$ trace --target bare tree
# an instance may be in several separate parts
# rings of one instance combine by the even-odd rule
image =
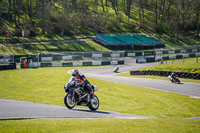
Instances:
[[[162,10],[161,14],[160,27],[159,37],[161,37],[162,33],[163,28],[162,30],[164,16],[165,8],[165,0],[162,0],[162,9],[160,10]]]
[[[158,21],[158,12],[157,9],[158,11],[157,7],[158,9],[157,3],[158,5],[158,0],[155,0],[155,22],[157,25]]]
[[[127,0],[127,3],[126,14],[128,17],[129,18],[130,18],[130,14],[132,2],[132,0]]]
[[[18,27],[16,19],[16,14],[17,16],[16,11],[16,0],[13,0],[13,6],[14,18],[15,27],[17,28]]]
[[[105,12],[103,0],[101,0],[101,4],[103,11],[104,14]]]
[[[116,6],[117,1],[116,3],[117,0],[111,0],[112,6],[113,10],[114,9],[116,16],[118,14],[117,9],[117,4]]]
[[[200,1],[199,0],[195,0],[194,5],[195,9],[194,7],[194,11],[196,16],[196,23],[197,31],[196,35],[199,36],[200,30],[199,22],[200,8]]]
[[[45,32],[45,4],[44,0],[41,0],[42,4],[42,34],[46,33]]]
[[[11,9],[12,5],[11,0],[9,0],[8,12],[9,16],[9,20],[11,21]]]

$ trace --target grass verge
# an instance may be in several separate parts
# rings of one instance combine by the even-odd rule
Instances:
[[[100,89],[96,93],[100,100],[100,110],[112,111],[117,112],[149,116],[160,118],[182,118],[195,117],[200,116],[199,108],[200,108],[200,99],[192,99],[187,96],[185,96],[173,93],[169,93],[145,88],[128,85],[112,82],[105,81],[96,79],[88,78],[91,83],[97,85]],[[75,68],[54,67],[56,68],[48,68],[28,69],[1,71],[0,72],[0,98],[5,99],[11,99],[41,103],[57,105],[64,105],[63,100],[65,93],[63,87],[68,80],[71,76],[66,71],[70,70]]]
[[[151,119],[132,120],[130,119],[60,119],[40,119],[28,120],[0,121],[0,132],[7,133],[18,132],[22,133],[29,132],[58,132],[77,133],[75,132],[86,133],[92,132],[115,133],[120,133],[125,132],[130,133],[134,132],[139,133],[143,132],[156,133],[167,133],[171,132],[175,133],[184,132],[192,132],[197,133],[200,129],[200,120],[188,120],[183,118],[197,117],[200,116],[199,107],[200,109],[200,100],[191,98],[187,96],[166,92],[139,87],[131,86],[118,83],[105,81],[96,79],[88,78],[91,83],[96,85],[100,88],[96,93],[100,101],[100,106],[99,110],[103,110],[110,111],[133,114],[156,117],[157,118]],[[63,99],[65,93],[63,87],[71,76],[67,72],[68,70],[75,69],[72,67],[57,67],[53,68],[26,69],[16,70],[0,71],[0,99],[12,99],[26,101],[64,106]]]
[[[41,133],[52,132],[59,133],[63,132],[72,133],[92,133],[90,132],[99,133],[148,133],[181,133],[179,132],[184,133],[188,132],[193,133],[199,133],[200,127],[200,122],[199,120],[195,120],[165,119],[167,120],[161,119],[149,119],[141,120],[119,119],[64,119],[66,120],[60,119],[55,120],[47,119],[49,120],[39,119],[35,119],[33,120],[29,120],[7,121],[0,121],[0,131],[3,133],[17,133],[15,132],[22,133]]]

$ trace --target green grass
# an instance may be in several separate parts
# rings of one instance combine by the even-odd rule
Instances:
[[[2,121],[0,121],[0,131],[3,133],[45,133],[49,132],[62,133],[96,133],[189,133],[187,132],[194,133],[199,133],[200,129],[200,121],[198,120],[192,120],[168,119],[164,120],[158,119],[134,120],[126,119],[68,119],[62,120],[64,119],[56,120],[55,120],[33,119],[35,120]]]
[[[17,55],[25,55],[29,53],[29,50],[24,49],[20,46],[13,45],[11,46],[0,45],[0,54],[1,56],[8,55],[14,55],[12,54]]]
[[[168,35],[164,34],[166,35],[163,35],[163,39],[162,37],[161,40],[164,44],[165,42],[166,47],[172,48],[175,47],[188,47],[198,45],[200,44],[200,38],[195,36],[184,38],[180,39],[178,43],[176,40],[177,39],[170,39]]]
[[[200,73],[200,58],[198,58],[198,63],[196,62],[197,58],[187,58],[189,59],[184,59],[184,62],[183,62],[180,60],[176,62],[164,64],[157,65],[141,69],[142,70],[149,70],[164,71],[182,72],[195,73]]]
[[[27,44],[23,44],[23,46],[9,45],[11,46],[0,45],[0,52],[1,54],[12,53],[16,55],[20,55],[27,54],[30,52],[31,52],[35,53],[33,52],[49,51],[49,52],[54,51],[77,51],[81,52],[86,51],[110,51],[110,50],[98,44],[93,41],[88,41],[84,42],[65,42],[49,43],[41,44],[43,43]]]
[[[3,37],[1,35],[0,39],[0,43],[6,44],[9,43],[14,44],[17,42],[15,41],[22,43],[26,43],[38,41],[53,41],[66,40],[71,39],[84,38],[89,36],[84,35],[80,35],[66,36],[52,35],[51,33],[51,36],[42,35],[34,37],[27,38],[14,36],[13,38]]]
[[[72,42],[56,43],[40,44],[27,44],[22,47],[25,49],[35,51],[80,51],[78,52],[87,51],[109,51],[109,50],[96,43],[93,41],[88,41],[86,42]]]
[[[122,84],[118,83],[89,78],[89,81],[99,87],[99,91],[96,92],[100,100],[101,104],[99,109],[102,110],[119,112],[133,114],[163,118],[184,118],[191,117],[200,116],[199,107],[200,109],[200,100],[192,99],[187,96],[185,96],[173,93],[169,93],[160,91],[127,85]],[[72,69],[67,67],[63,68],[58,67],[56,68],[48,68],[28,69],[16,70],[0,71],[0,98],[5,99],[12,99],[26,101],[41,103],[59,105],[64,105],[63,100],[65,93],[63,87],[68,80],[71,76],[65,71]]]
[[[97,85],[100,89],[95,93],[99,97],[100,103],[99,110],[118,112],[125,113],[156,117],[152,119],[133,120],[129,119],[55,119],[38,119],[30,120],[0,121],[0,132],[7,133],[18,132],[23,133],[30,132],[61,132],[74,133],[78,132],[85,133],[91,132],[118,133],[126,132],[130,133],[134,132],[167,133],[171,132],[175,133],[186,132],[199,132],[200,128],[200,120],[187,120],[182,118],[196,117],[200,116],[199,107],[200,109],[200,100],[191,98],[187,96],[177,94],[139,87],[112,82],[105,81],[96,79],[88,78],[91,83]],[[0,99],[12,99],[26,101],[64,106],[63,99],[65,93],[63,87],[71,76],[67,72],[67,71],[75,68],[71,67],[56,67],[54,68],[46,68],[28,69],[14,70],[0,71]]]

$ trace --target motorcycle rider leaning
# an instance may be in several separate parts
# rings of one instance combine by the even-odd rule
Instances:
[[[83,74],[79,73],[79,70],[78,69],[74,69],[72,73],[72,76],[70,80],[76,80],[75,83],[77,85],[83,85],[83,89],[84,88],[90,92],[90,94],[94,94],[91,84],[89,82]]]
[[[170,76],[171,76],[172,80],[173,78],[174,80],[175,74],[173,71]]]

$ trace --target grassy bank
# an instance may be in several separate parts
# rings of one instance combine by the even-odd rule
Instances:
[[[198,62],[197,63],[197,58],[186,58],[188,59],[184,59],[184,62],[181,60],[176,61],[176,62],[164,64],[157,65],[141,69],[142,70],[149,70],[162,71],[166,71],[181,72],[196,73],[200,73],[200,58],[198,58]]]
[[[42,35],[40,36],[32,37],[28,38],[20,37],[15,36],[11,38],[9,37],[2,37],[1,35],[0,39],[0,43],[7,44],[25,43],[37,42],[44,41],[55,41],[66,40],[71,39],[84,38],[89,36],[84,35],[80,35],[68,36],[64,36],[54,35],[48,36]]]
[[[42,37],[28,38],[17,37],[13,39],[11,38],[0,37],[0,53],[4,53],[11,52],[18,55],[22,54],[26,54],[30,52],[47,51],[110,51],[110,50],[98,44],[93,41],[79,42],[59,42],[59,40],[77,39],[76,38],[88,37],[84,35],[80,36],[59,36],[55,35],[55,36],[50,37],[40,36]],[[199,37],[191,36],[192,37],[183,38],[178,42],[172,39],[170,39],[170,37],[166,35],[165,34],[161,40],[166,46],[166,48],[172,49],[176,49],[181,47],[185,47],[199,45],[200,41]],[[31,43],[31,44],[16,45],[16,43]],[[36,41],[45,41],[49,43],[39,43]],[[152,34],[154,37],[154,34],[146,32],[147,36]],[[141,51],[145,51],[143,50],[134,50],[134,52]],[[145,31],[137,31],[140,33],[145,33]],[[10,43],[13,45],[4,45],[8,43]],[[51,43],[52,40],[55,43]],[[34,42],[33,45],[31,42]],[[129,51],[133,51],[131,50],[126,50]]]
[[[64,52],[62,51],[71,52],[81,52],[88,51],[86,52],[95,51],[110,51],[110,50],[98,44],[93,41],[86,41],[84,42],[67,42],[47,43],[36,43],[32,44],[14,45],[10,45],[8,46],[4,45],[0,45],[0,52],[1,54],[8,53],[12,53],[16,55],[20,55],[27,54],[30,52],[35,53],[43,51],[50,51],[48,52],[54,51],[58,51]]]

